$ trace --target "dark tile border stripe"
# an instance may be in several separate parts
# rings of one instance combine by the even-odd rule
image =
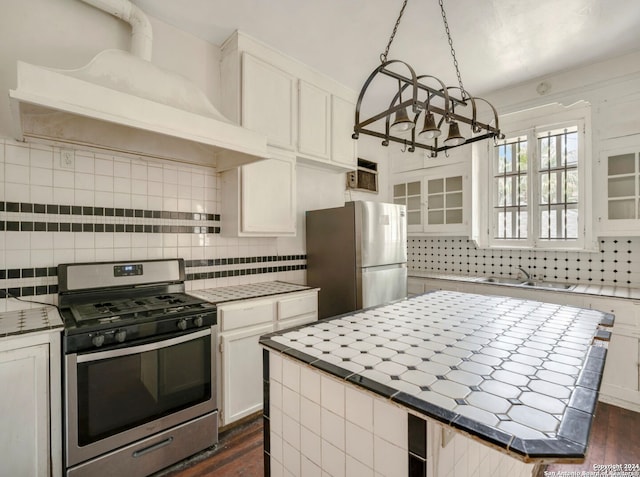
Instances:
[[[271,473],[270,468],[270,392],[269,388],[270,384],[269,365],[270,367],[269,351],[263,348],[263,404],[263,435],[264,457],[264,477],[270,477]]]
[[[101,216],[108,217],[127,217],[180,220],[213,221],[220,221],[220,214],[211,214],[196,212],[184,212],[125,208],[81,206],[50,204],[23,203],[11,202],[4,202],[0,201],[0,211],[12,212],[35,213],[53,215]]]
[[[159,225],[143,224],[113,224],[91,223],[53,222],[7,221],[0,221],[0,231],[15,231],[30,232],[34,231],[51,232],[94,232],[101,233],[105,232],[148,233],[180,233],[187,234],[191,233],[198,234],[204,233],[209,234],[221,234],[221,228],[212,226]]]

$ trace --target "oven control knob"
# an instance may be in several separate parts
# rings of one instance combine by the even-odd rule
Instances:
[[[203,318],[202,316],[198,316],[194,318],[193,322],[195,326],[200,327],[203,325]]]
[[[186,330],[187,327],[187,323],[185,319],[180,319],[177,323],[178,328],[181,330]]]
[[[97,347],[99,347],[103,345],[104,341],[104,335],[94,335],[92,339],[92,344]]]
[[[121,343],[125,341],[126,337],[126,330],[118,330],[117,332],[116,330],[114,337],[116,341],[116,342]]]

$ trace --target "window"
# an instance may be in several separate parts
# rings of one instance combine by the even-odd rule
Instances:
[[[489,243],[494,246],[551,248],[563,249],[580,248],[584,247],[585,211],[584,203],[585,171],[588,162],[585,153],[585,123],[583,118],[564,123],[532,127],[509,134],[493,146],[491,175],[493,199]]]

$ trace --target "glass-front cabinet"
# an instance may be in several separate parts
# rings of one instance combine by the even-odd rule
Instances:
[[[407,227],[409,233],[452,234],[460,234],[467,235],[469,231],[468,207],[464,207],[470,197],[468,177],[461,165],[434,168],[420,171],[420,175],[412,175],[402,179],[398,178],[393,186],[393,201],[397,204],[407,205]]]
[[[607,182],[597,189],[596,200],[598,213],[597,218],[600,228],[600,235],[608,235],[612,233],[626,235],[640,233],[640,136],[636,144],[603,151],[599,161],[599,174],[597,180]]]

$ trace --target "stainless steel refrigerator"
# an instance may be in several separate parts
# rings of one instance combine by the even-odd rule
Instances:
[[[406,209],[401,205],[364,201],[347,202],[343,207],[306,211],[307,284],[321,289],[319,293],[319,318],[324,318],[377,305],[405,297],[407,293]]]

